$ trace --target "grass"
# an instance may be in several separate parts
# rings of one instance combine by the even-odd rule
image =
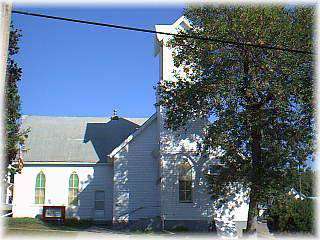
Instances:
[[[12,234],[20,236],[31,236],[34,234],[46,234],[52,236],[56,236],[60,234],[65,234],[73,236],[77,232],[81,231],[85,231],[96,224],[92,221],[88,220],[66,219],[65,223],[63,224],[56,222],[45,222],[40,219],[36,218],[5,218],[4,221],[5,230],[8,235],[12,235]],[[127,230],[129,229],[121,230],[113,230],[114,233],[118,233],[138,235],[143,234],[168,234],[167,230],[164,232],[146,228],[148,229],[141,230]],[[188,229],[182,226],[178,226],[170,232],[173,233],[181,233],[188,232]]]
[[[79,221],[75,219],[67,219],[64,224],[63,224],[56,222],[46,222],[39,219],[31,218],[6,218],[4,222],[5,225],[8,230],[12,229],[16,229],[39,230],[51,230],[72,231],[76,231],[88,229],[89,227],[93,226],[93,222],[88,220],[79,220]]]

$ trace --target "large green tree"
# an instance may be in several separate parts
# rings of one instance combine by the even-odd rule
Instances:
[[[158,84],[158,92],[161,98],[159,103],[166,108],[166,126],[174,130],[186,125],[190,119],[213,118],[208,127],[204,147],[207,152],[213,149],[223,149],[223,155],[219,158],[223,166],[218,170],[219,174],[210,177],[211,186],[209,190],[213,197],[223,199],[230,191],[242,188],[251,189],[248,193],[250,200],[247,227],[248,232],[255,232],[258,203],[266,201],[271,195],[275,196],[293,186],[290,180],[299,167],[305,167],[307,158],[312,158],[314,130],[313,73],[314,62],[312,54],[307,54],[222,43],[182,37],[173,37],[169,44],[174,50],[175,76],[178,80],[166,79]],[[192,28],[183,33],[230,41],[290,48],[313,52],[313,31],[314,9],[310,7],[253,6],[196,6],[185,9],[184,14],[190,21]],[[186,74],[180,74],[182,70]]]
[[[292,183],[293,181],[292,187],[296,189],[299,193],[301,190],[301,193],[308,197],[312,197],[315,196],[315,185],[314,187],[315,182],[316,172],[313,170],[308,168],[306,169],[301,170],[303,171],[299,171],[292,176]]]
[[[19,144],[23,142],[26,132],[20,131],[20,120],[21,116],[20,109],[20,98],[18,88],[18,84],[21,79],[22,74],[22,70],[14,59],[14,55],[15,55],[19,52],[19,48],[18,44],[21,36],[20,30],[16,29],[12,24],[10,30],[9,43],[7,64],[6,77],[5,93],[6,109],[5,128],[6,132],[6,162],[5,167],[12,167],[8,169],[14,171],[17,169],[11,166],[13,161],[16,160],[16,157],[19,150]]]

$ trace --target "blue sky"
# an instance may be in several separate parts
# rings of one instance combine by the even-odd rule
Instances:
[[[94,26],[13,14],[12,21],[17,28],[21,29],[23,35],[20,42],[20,51],[15,58],[23,70],[23,76],[20,85],[20,92],[22,103],[22,114],[35,115],[80,116],[110,116],[113,109],[117,109],[120,116],[129,117],[147,117],[155,112],[155,92],[153,88],[159,78],[159,58],[154,56],[154,35],[152,34],[120,30]],[[21,6],[15,6],[15,10],[20,10],[94,21],[152,29],[157,24],[171,24],[182,15],[183,6],[151,8],[144,7],[134,8],[113,7],[103,6],[93,8],[75,7],[29,7]]]

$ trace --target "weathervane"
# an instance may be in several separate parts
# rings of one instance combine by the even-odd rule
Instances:
[[[117,110],[115,108],[113,111],[113,116],[110,118],[113,120],[118,120],[119,118],[117,114]]]

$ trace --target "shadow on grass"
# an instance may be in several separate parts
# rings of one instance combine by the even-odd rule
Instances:
[[[67,220],[64,223],[56,221],[42,221],[41,219],[31,218],[7,218],[5,221],[5,225],[7,229],[19,229],[24,230],[22,229],[33,230],[51,230],[72,231],[78,231],[85,230],[95,225],[93,221],[89,220],[65,219]]]
[[[72,231],[78,231],[85,230],[93,226],[95,226],[95,223],[91,220],[84,220],[70,219],[66,219],[64,223],[57,221],[46,221],[38,220],[45,226],[51,229],[63,230]]]

